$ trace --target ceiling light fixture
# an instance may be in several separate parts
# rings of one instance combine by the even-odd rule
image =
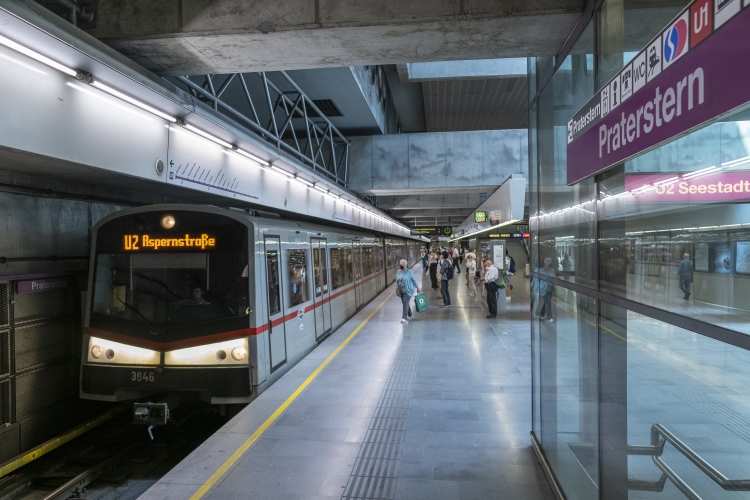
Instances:
[[[274,165],[271,165],[271,169],[284,175],[290,178],[293,178],[294,176],[295,175]]]
[[[215,143],[230,149],[234,148],[231,144],[208,133],[203,131],[192,125],[186,123],[185,128]]]
[[[93,81],[91,85],[100,90],[149,112],[173,123],[177,122],[177,119],[152,107],[126,95],[98,81]]]
[[[23,54],[44,64],[68,75],[74,77],[79,77],[80,72],[66,66],[21,45],[5,37],[0,36],[0,44],[4,45],[9,48]]]
[[[309,187],[313,187],[314,185],[314,184],[304,179],[299,177],[296,175],[294,175],[294,179],[304,184]]]
[[[236,147],[234,147],[233,150],[240,155],[256,162],[265,167],[269,167],[270,163],[254,155]]]

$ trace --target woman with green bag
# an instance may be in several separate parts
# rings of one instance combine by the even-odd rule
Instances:
[[[415,290],[419,292],[421,291],[414,275],[412,271],[406,267],[407,265],[407,261],[403,259],[399,261],[399,269],[396,278],[396,289],[397,295],[402,299],[403,311],[401,323],[407,323],[411,319],[412,313],[410,306],[410,302]]]

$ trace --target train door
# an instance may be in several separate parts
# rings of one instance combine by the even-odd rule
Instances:
[[[265,237],[265,251],[267,286],[268,308],[268,324],[271,368],[271,373],[286,362],[287,356],[284,314],[281,280],[281,246],[279,237]]]
[[[316,330],[316,341],[331,332],[332,328],[330,297],[330,290],[328,278],[327,240],[322,238],[311,238],[311,244],[313,251],[314,287],[315,287],[314,294]]]
[[[352,250],[355,297],[356,308],[358,309],[362,307],[364,303],[364,289],[362,286],[363,273],[362,252],[361,241],[357,240],[353,240],[353,246]]]

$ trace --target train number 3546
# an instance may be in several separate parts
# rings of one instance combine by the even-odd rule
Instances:
[[[150,372],[132,371],[131,374],[131,381],[144,382],[154,382],[155,378],[154,372]]]

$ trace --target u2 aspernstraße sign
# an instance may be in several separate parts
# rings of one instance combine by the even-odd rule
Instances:
[[[750,0],[694,0],[679,15],[567,122],[567,183],[571,185],[668,141],[750,102],[750,41],[747,36],[750,29]]]

